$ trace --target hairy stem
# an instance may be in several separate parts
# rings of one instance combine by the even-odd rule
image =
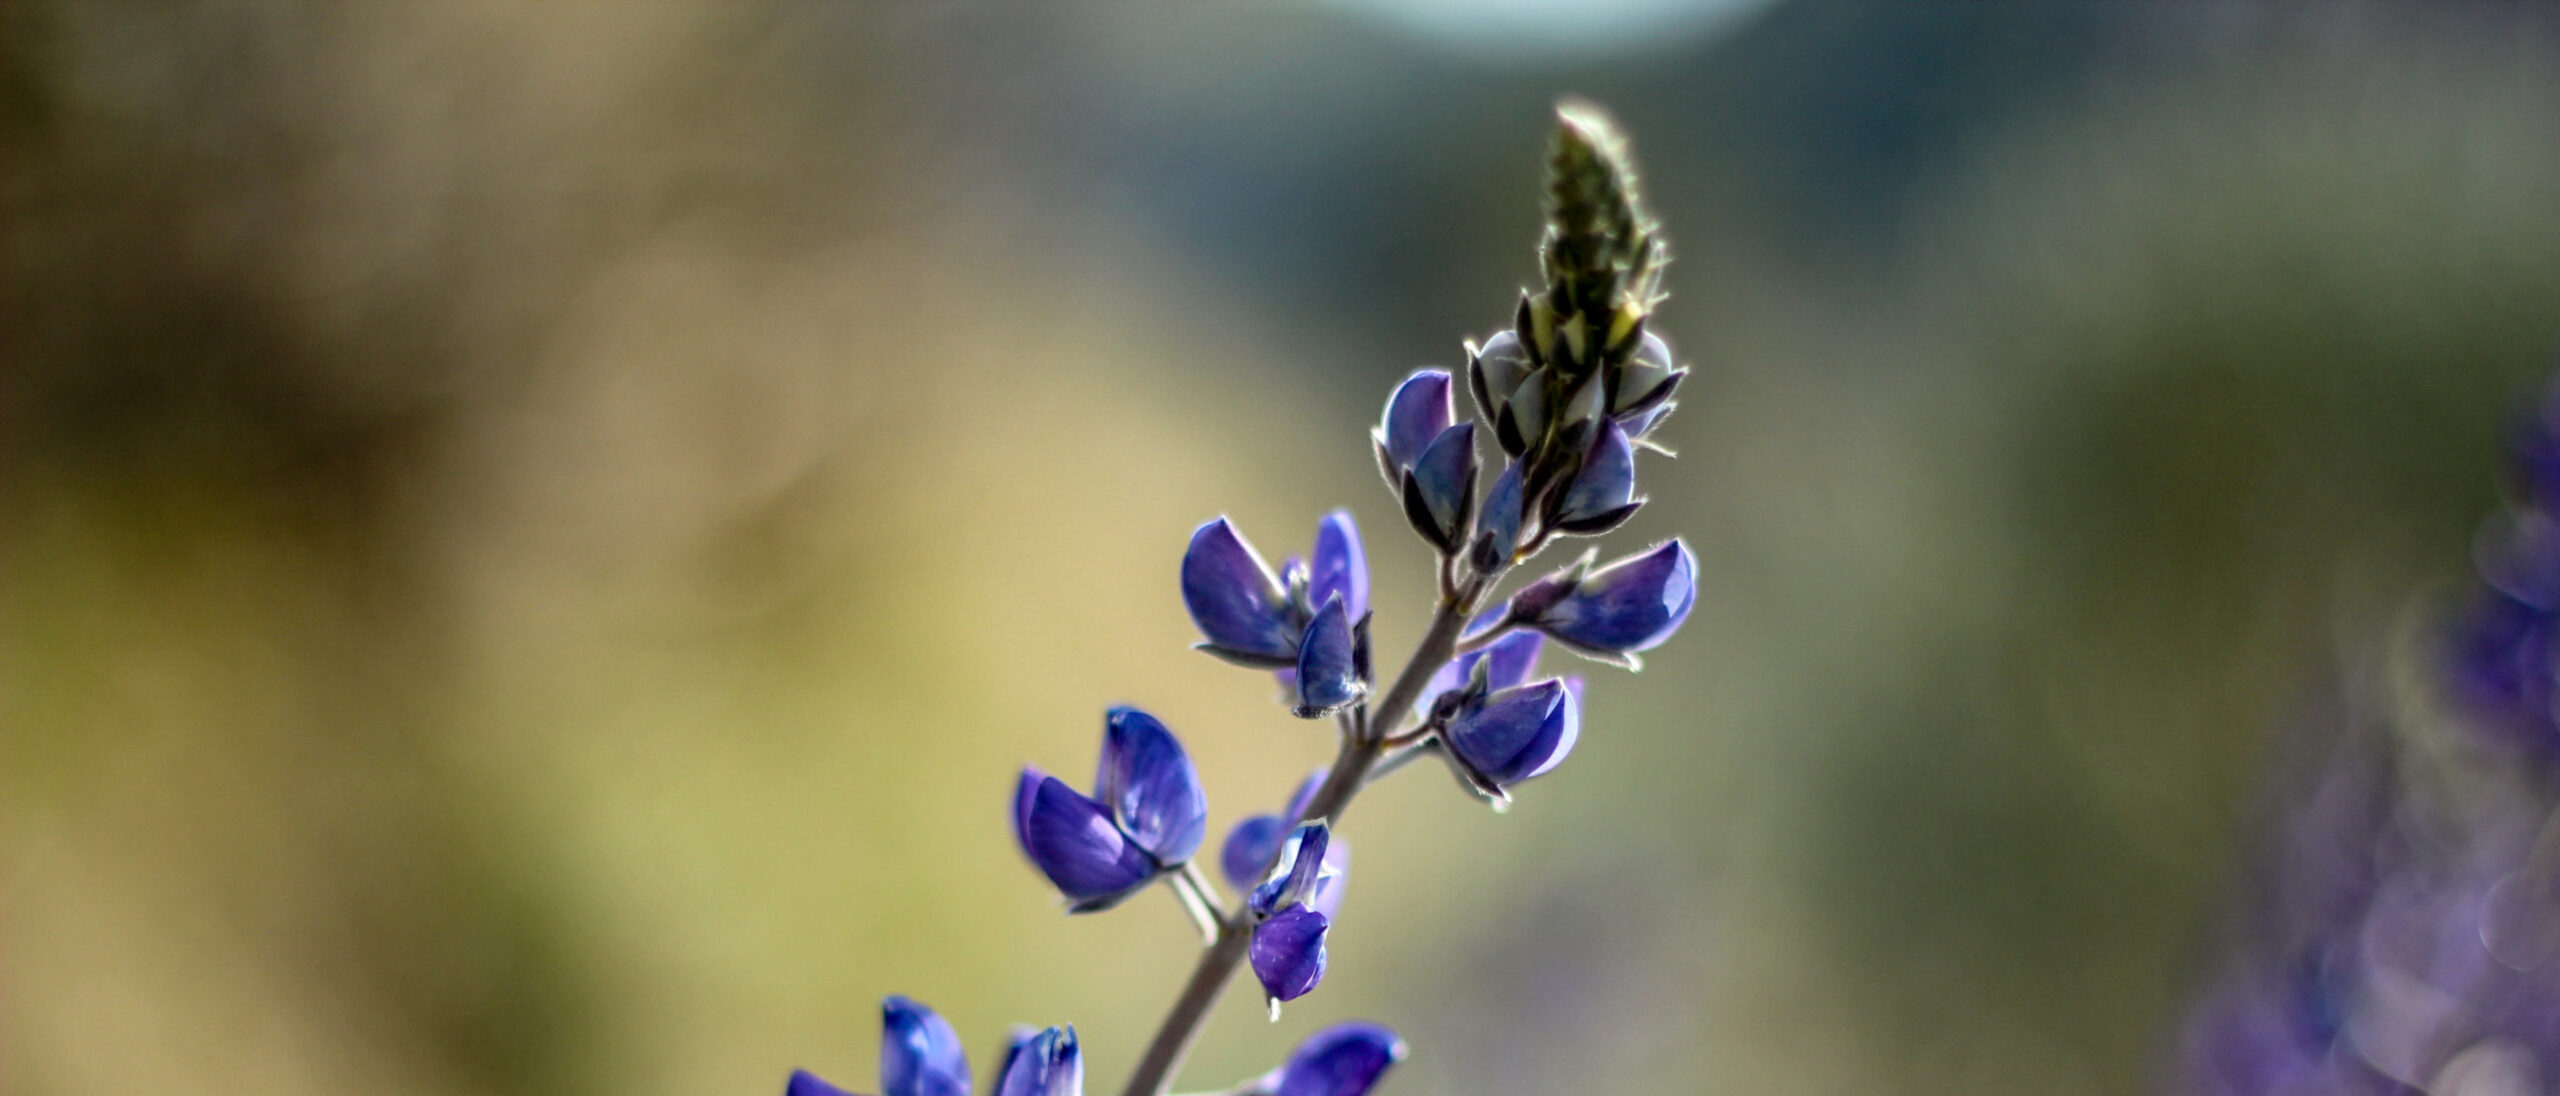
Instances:
[[[1459,637],[1485,590],[1485,582],[1471,578],[1442,600],[1416,650],[1363,720],[1357,721],[1360,733],[1344,733],[1336,760],[1299,820],[1337,820],[1363,785],[1384,750],[1384,738],[1410,711],[1435,672],[1454,655]],[[1239,903],[1219,928],[1122,1091],[1124,1096],[1164,1096],[1212,1006],[1247,956],[1255,922],[1249,903]]]

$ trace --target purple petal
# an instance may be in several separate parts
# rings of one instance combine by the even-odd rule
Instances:
[[[1355,620],[1367,614],[1369,605],[1368,575],[1362,543],[1356,524],[1348,510],[1334,510],[1320,521],[1311,555],[1309,595],[1311,603],[1320,605],[1331,596],[1338,595],[1344,599],[1349,616]]]
[[[1330,923],[1327,918],[1302,904],[1289,905],[1256,927],[1249,946],[1249,959],[1268,996],[1277,1001],[1295,1000],[1313,989],[1321,979],[1327,961],[1325,938]]]
[[[882,1001],[883,1028],[880,1058],[880,1082],[884,1096],[969,1096],[972,1082],[961,1041],[948,1022],[924,1005],[900,996],[891,996]]]
[[[1113,810],[1115,819],[1131,840],[1164,864],[1178,864],[1193,855],[1205,835],[1206,813],[1205,796],[1193,766],[1176,738],[1160,721],[1135,707],[1117,706],[1108,711],[1097,796]]]
[[[1309,624],[1302,641],[1294,681],[1298,702],[1294,713],[1302,718],[1316,718],[1337,711],[1359,700],[1367,691],[1359,675],[1352,628],[1343,599],[1338,595],[1327,599]]]
[[[1550,772],[1564,761],[1577,743],[1582,702],[1583,680],[1578,676],[1564,678],[1565,696],[1540,733],[1515,759],[1516,766],[1525,766],[1514,781],[1529,780]]]
[[[1478,661],[1488,660],[1488,691],[1499,690],[1522,684],[1533,673],[1544,644],[1544,637],[1535,631],[1516,630],[1482,648],[1462,654],[1444,665],[1431,679],[1417,708],[1424,711],[1443,693],[1464,686]]]
[[[1149,881],[1158,870],[1157,862],[1123,833],[1103,805],[1079,793],[1053,776],[1041,779],[1020,824],[1025,850],[1035,864],[1064,894],[1084,909],[1099,909]]]
[[[834,1085],[804,1070],[794,1070],[786,1084],[785,1096],[854,1096],[849,1091]]]
[[[1454,418],[1450,394],[1451,374],[1438,369],[1423,369],[1415,372],[1399,385],[1388,401],[1379,430],[1383,445],[1399,466],[1411,466],[1439,434],[1448,428]]]
[[[1537,615],[1531,625],[1580,652],[1603,655],[1625,655],[1653,648],[1668,639],[1683,622],[1694,604],[1695,560],[1683,543],[1674,539],[1647,553],[1613,563],[1584,577],[1569,593]]]
[[[1266,564],[1223,516],[1198,528],[1191,540],[1181,566],[1181,584],[1186,607],[1203,636],[1213,645],[1252,656],[1276,660],[1295,660],[1298,629],[1292,626],[1284,592]]]
[[[1633,500],[1635,471],[1633,450],[1625,432],[1614,422],[1607,422],[1562,498],[1557,514],[1559,525],[1581,522],[1600,517],[1625,506]]]
[[[1276,815],[1249,816],[1233,828],[1221,848],[1220,865],[1223,873],[1232,885],[1241,890],[1250,890],[1259,884],[1266,868],[1287,832],[1288,823]]]
[[[1072,1027],[1051,1027],[1017,1044],[998,1082],[996,1096],[1081,1096],[1082,1064],[1077,1037]]]
[[[1474,769],[1506,786],[1552,767],[1551,762],[1560,757],[1553,748],[1561,739],[1569,748],[1571,735],[1578,732],[1578,712],[1574,712],[1564,682],[1552,679],[1491,694],[1480,707],[1453,720],[1444,735],[1450,747]]]
[[[2555,657],[2560,657],[2560,623],[2550,614],[2495,592],[2486,595],[2450,642],[2448,677],[2452,694],[2488,734],[2538,752],[2560,749],[2560,726],[2554,723]]]
[[[1278,1073],[1272,1096],[1365,1096],[1389,1068],[1404,1059],[1408,1051],[1404,1042],[1386,1027],[1366,1022],[1347,1022],[1323,1029],[1302,1042]]]
[[[1441,543],[1454,543],[1463,534],[1462,519],[1473,483],[1476,464],[1472,423],[1459,423],[1440,433],[1409,470],[1419,498],[1410,501],[1418,504],[1436,528]]]
[[[1297,825],[1283,842],[1278,858],[1269,876],[1248,896],[1252,910],[1266,916],[1276,909],[1307,900],[1321,876],[1326,848],[1330,840],[1329,828],[1323,821],[1309,821]]]

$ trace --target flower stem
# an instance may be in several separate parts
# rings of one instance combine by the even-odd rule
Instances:
[[[1485,590],[1485,583],[1471,578],[1443,599],[1410,659],[1362,723],[1366,733],[1342,735],[1339,755],[1299,820],[1337,820],[1363,785],[1384,750],[1384,738],[1410,711],[1435,672],[1453,656],[1459,636]],[[1255,923],[1249,903],[1240,903],[1217,931],[1121,1093],[1125,1096],[1164,1096],[1206,1016],[1247,956]]]

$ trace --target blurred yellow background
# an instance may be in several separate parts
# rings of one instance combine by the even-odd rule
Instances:
[[[1391,1023],[1415,1050],[1386,1092],[2133,1093],[2158,1088],[2180,1009],[2210,956],[2261,747],[2340,645],[2423,611],[2495,500],[2496,441],[2560,337],[2560,22],[2531,6],[1507,4],[1520,17],[1468,23],[1423,0],[1285,4],[18,3],[0,6],[0,1079],[8,1093],[773,1093],[794,1065],[868,1088],[881,995],[911,994],[950,1016],[984,1069],[1009,1022],[1078,1024],[1095,1093],[1116,1091],[1197,946],[1170,897],[1072,919],[1013,850],[1003,812],[1019,764],[1083,772],[1109,702],[1141,703],[1183,734],[1209,785],[1214,828],[1277,806],[1330,741],[1270,703],[1268,681],[1194,655],[1173,572],[1188,531],[1221,512],[1276,554],[1346,504],[1369,531],[1382,657],[1407,649],[1427,608],[1428,564],[1372,470],[1364,432],[1393,381],[1501,325],[1533,266],[1547,103],[1569,91],[1607,102],[1627,125],[1678,261],[1659,327],[1696,367],[1622,550],[1679,532],[1702,560],[1698,611],[1638,677],[1596,668],[1581,749],[1496,818],[1420,766],[1361,801],[1343,831],[1360,853],[1327,984],[1271,1027],[1242,990],[1213,1019],[1181,1087],[1215,1088],[1272,1065],[1305,1030],[1352,1015]]]

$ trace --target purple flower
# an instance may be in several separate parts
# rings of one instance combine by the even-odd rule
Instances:
[[[1456,756],[1475,773],[1502,788],[1548,773],[1566,758],[1578,738],[1581,683],[1578,678],[1554,679],[1499,690],[1452,716],[1442,736]]]
[[[1299,902],[1285,907],[1257,926],[1249,946],[1249,961],[1268,998],[1276,1003],[1294,1000],[1311,991],[1321,981],[1327,962],[1326,938],[1330,919]]]
[[[1421,369],[1410,375],[1391,395],[1373,437],[1381,470],[1392,490],[1400,487],[1403,472],[1419,460],[1423,451],[1455,421],[1450,393],[1451,376],[1439,369]]]
[[[1473,423],[1460,423],[1445,429],[1403,473],[1400,483],[1400,499],[1409,522],[1419,535],[1445,553],[1453,553],[1466,542],[1471,520],[1477,473]]]
[[[1182,567],[1183,591],[1190,613],[1207,640],[1199,648],[1235,663],[1275,670],[1298,715],[1313,719],[1339,710],[1367,696],[1370,673],[1367,642],[1368,578],[1363,547],[1355,522],[1347,511],[1335,510],[1319,521],[1310,561],[1292,560],[1277,579],[1226,518],[1211,522],[1196,530]]]
[[[1014,816],[1017,839],[1030,859],[1070,901],[1072,913],[1106,909],[1189,858],[1205,835],[1206,804],[1196,773],[1179,743],[1161,723],[1139,709],[1123,706],[1109,710],[1094,796],[1088,798],[1056,778],[1026,766],[1016,790]]]
[[[1635,466],[1632,445],[1617,421],[1605,421],[1578,471],[1563,491],[1548,519],[1558,531],[1580,535],[1600,535],[1621,526],[1644,502],[1634,497]]]
[[[971,1079],[962,1044],[950,1025],[930,1008],[904,997],[892,995],[882,1001],[883,1027],[880,1058],[880,1083],[883,1096],[970,1096]],[[806,1071],[795,1071],[786,1084],[786,1096],[852,1096],[846,1091]]]
[[[1249,961],[1273,1002],[1292,1000],[1311,990],[1322,977],[1326,961],[1325,938],[1340,897],[1339,877],[1329,856],[1330,830],[1322,821],[1301,823],[1286,837],[1269,877],[1249,893],[1249,907],[1258,919],[1248,951]]]
[[[1637,668],[1636,654],[1662,644],[1680,627],[1694,604],[1696,559],[1676,538],[1650,551],[1584,574],[1581,563],[1526,587],[1512,598],[1509,619],[1540,631],[1584,656]]]
[[[1019,1036],[1013,1040],[999,1074],[994,1096],[1081,1096],[1082,1068],[1080,1049],[1074,1027],[1049,1027],[1029,1036]]]
[[[1268,1096],[1365,1096],[1387,1070],[1406,1057],[1406,1044],[1391,1031],[1380,1025],[1357,1021],[1338,1024],[1318,1031],[1302,1042],[1284,1065],[1261,1078],[1253,1087]]]

